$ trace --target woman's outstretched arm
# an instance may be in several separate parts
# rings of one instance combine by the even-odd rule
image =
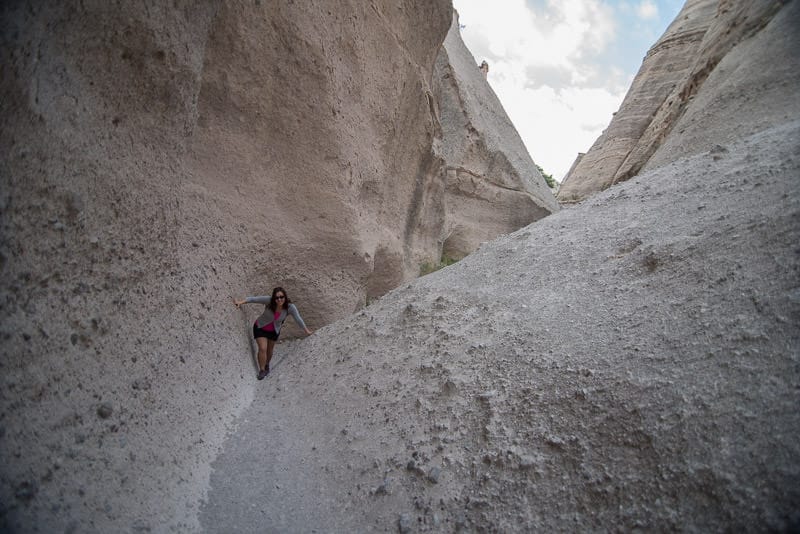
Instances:
[[[258,296],[254,297],[247,297],[242,300],[238,300],[234,298],[232,300],[238,309],[242,304],[248,303],[252,303],[269,304],[271,297],[269,296]]]
[[[293,317],[296,322],[304,331],[308,335],[310,335],[314,332],[308,328],[301,317],[298,310],[294,304],[289,304],[289,312]]]

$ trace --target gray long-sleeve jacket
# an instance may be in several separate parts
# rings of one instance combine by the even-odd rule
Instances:
[[[274,319],[274,313],[268,306],[271,300],[271,296],[248,296],[244,301],[248,303],[259,303],[265,305],[264,313],[256,319],[257,328],[262,328],[272,322],[276,333],[280,333],[281,327],[288,314],[291,314],[298,325],[305,330],[306,326],[297,309],[294,304],[289,304],[287,309],[282,308],[278,319]]]

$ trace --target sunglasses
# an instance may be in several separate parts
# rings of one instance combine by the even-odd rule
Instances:
[[[285,296],[281,296],[283,295],[279,296],[276,296],[276,298],[275,296],[276,300],[281,299],[285,299]]]

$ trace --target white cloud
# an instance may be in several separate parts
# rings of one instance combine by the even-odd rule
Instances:
[[[651,0],[643,0],[637,5],[636,12],[639,18],[646,20],[653,20],[658,18],[659,12],[657,5]]]
[[[491,3],[484,0],[458,0],[455,5],[461,16],[461,22],[467,26],[461,33],[474,53],[485,53],[490,56],[501,57],[508,61],[545,65],[569,65],[576,70],[578,60],[601,50],[615,37],[615,22],[610,9],[598,0],[549,0],[547,9],[543,11],[529,9],[523,0],[507,0],[501,3]],[[477,44],[477,49],[471,46]]]
[[[616,21],[611,7],[598,0],[551,0],[534,2],[539,7],[531,8],[522,0],[506,0],[502,2],[487,2],[483,0],[455,0],[454,4],[460,15],[460,22],[466,26],[462,31],[462,37],[478,63],[485,58],[490,62],[489,80],[535,161],[560,181],[563,177],[579,151],[586,151],[603,130],[620,104],[631,79],[610,68],[597,66],[597,57],[616,39]]]
[[[561,181],[579,152],[585,152],[607,126],[625,94],[624,89],[617,92],[603,88],[587,88],[573,87],[557,90],[547,86],[535,88],[500,82],[493,86],[535,161]]]

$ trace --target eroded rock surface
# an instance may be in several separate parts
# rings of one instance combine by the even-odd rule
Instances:
[[[635,180],[481,249],[455,266],[388,295],[306,340],[278,346],[275,370],[266,382],[255,382],[248,331],[254,312],[235,311],[229,297],[270,288],[279,279],[314,328],[325,314],[346,316],[367,290],[378,296],[441,246],[443,161],[434,149],[437,129],[429,74],[451,19],[447,2],[340,3],[335,12],[311,12],[300,2],[123,5],[3,4],[0,100],[2,162],[0,438],[0,531],[226,531],[292,528],[412,529],[563,530],[585,525],[597,528],[791,529],[797,524],[798,406],[798,128],[791,107],[748,133],[741,106],[774,110],[770,99],[796,93],[793,81],[756,90],[746,84],[757,68],[738,60],[735,75],[708,95],[707,136],[700,124],[686,123],[695,155],[684,156],[677,137],[654,154],[665,162]],[[794,1],[734,53],[763,62],[770,52],[789,62],[785,75],[800,71],[786,50],[796,36],[798,3]],[[231,436],[203,505],[217,447],[228,430]],[[255,399],[236,426],[229,422]]]
[[[436,131],[430,84],[436,53],[451,23],[450,2],[343,2],[329,9],[300,2],[244,1],[142,4],[6,2],[2,8],[2,75],[0,80],[2,203],[1,289],[2,395],[0,530],[107,532],[135,530],[194,530],[198,500],[208,476],[208,464],[230,420],[252,394],[253,376],[248,328],[258,310],[236,311],[230,297],[265,293],[275,284],[286,286],[309,324],[314,328],[363,306],[367,290],[379,295],[418,271],[421,260],[440,255],[444,184],[441,159],[432,151]]]
[[[692,146],[682,147],[675,131],[654,155],[662,162],[628,181],[486,245],[457,264],[395,290],[352,317],[328,326],[309,339],[281,348],[279,367],[262,388],[214,465],[211,490],[200,520],[205,529],[248,532],[267,522],[277,530],[526,531],[795,531],[800,523],[796,505],[800,500],[800,271],[800,119],[790,106],[784,115],[773,114],[774,99],[784,103],[796,100],[794,37],[800,25],[800,2],[783,7],[758,34],[734,47],[718,65],[731,76],[706,82],[693,99],[706,110],[688,110],[679,123]],[[778,71],[764,63],[768,55],[789,62]],[[772,117],[772,124],[750,122],[760,109]],[[261,470],[251,468],[263,458],[261,446],[270,453]],[[755,83],[764,70],[770,85]],[[788,83],[772,78],[782,71]]]
[[[751,117],[751,125],[738,132],[739,136],[751,133],[785,118],[780,110],[797,107],[796,98],[785,90],[785,84],[797,84],[800,80],[786,70],[785,64],[793,64],[790,57],[780,56],[759,65],[760,73],[736,73],[742,55],[747,53],[747,42],[760,32],[787,2],[770,1],[689,0],[662,37],[647,53],[642,66],[620,108],[607,128],[590,149],[573,167],[563,181],[557,197],[563,202],[579,201],[618,182],[629,179],[643,169],[667,162],[670,158],[653,158],[656,151],[667,142],[684,143],[683,149],[696,152],[710,149],[706,143],[692,145],[684,134],[683,128],[676,126],[680,120],[701,123],[706,112],[694,101],[699,95],[718,94],[719,84],[732,84],[735,77],[746,84],[737,88],[739,94],[731,100],[744,104],[743,95],[766,90],[771,93],[770,105],[757,113],[749,113],[747,105],[742,111]],[[796,48],[798,41],[797,30],[790,28],[784,37]],[[718,131],[734,132],[725,125],[720,125]],[[714,137],[699,135],[697,139]],[[782,48],[786,55],[791,48]],[[676,153],[679,158],[684,151]]]
[[[214,465],[212,488],[201,517],[205,531],[251,532],[266,524],[278,531],[390,531],[407,524],[418,532],[519,532],[646,530],[693,531],[792,531],[800,524],[796,504],[800,498],[800,291],[798,287],[800,224],[800,121],[795,120],[716,150],[676,160],[491,243],[452,266],[393,291],[354,316],[328,326],[310,338],[279,349],[279,361]]]
[[[453,22],[437,58],[433,87],[437,98],[442,137],[441,152],[446,165],[445,214],[442,256],[459,259],[477,248],[479,244],[502,234],[510,232],[558,210],[558,205],[497,97],[460,36],[458,15],[454,13]]]
[[[490,238],[515,229],[556,208],[552,197],[540,202],[530,195],[538,186],[508,173],[521,146],[507,118],[497,126],[471,121],[489,141],[468,162],[484,180],[468,200],[452,199],[444,158],[461,137],[471,136],[463,122],[440,125],[432,78],[438,51],[452,21],[450,1],[342,2],[334,8],[300,2],[258,1],[112,5],[101,2],[6,4],[2,5],[2,78],[0,88],[2,167],[2,288],[2,429],[0,449],[3,459],[0,518],[2,529],[97,531],[195,529],[198,498],[209,476],[208,464],[231,419],[251,398],[253,384],[249,325],[260,309],[234,310],[230,298],[267,293],[274,284],[286,287],[312,329],[346,315],[419,273],[422,263],[436,263],[459,231],[458,257]],[[483,79],[483,88],[469,81],[471,92],[494,96]],[[460,210],[467,210],[474,229],[464,232]],[[501,150],[504,135],[512,136],[512,152]]]

